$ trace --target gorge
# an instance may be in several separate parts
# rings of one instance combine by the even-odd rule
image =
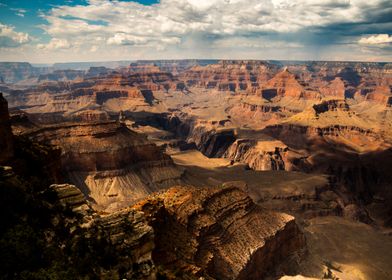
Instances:
[[[392,210],[392,65],[388,63],[307,61],[303,62],[240,60],[144,60],[133,62],[126,66],[60,70],[35,68],[24,64],[0,64],[2,79],[0,101],[0,179],[4,200],[2,215],[8,227],[1,231],[1,248],[20,248],[24,237],[30,235],[21,228],[36,232],[31,246],[14,258],[1,257],[6,266],[1,272],[7,279],[14,275],[38,280],[47,271],[64,273],[64,278],[83,277],[87,279],[271,279],[302,277],[332,279],[390,279]],[[37,254],[41,257],[22,269],[19,263],[23,256]],[[14,234],[15,238],[10,246],[5,240]],[[49,262],[53,254],[58,256]],[[14,218],[8,217],[10,210]]]

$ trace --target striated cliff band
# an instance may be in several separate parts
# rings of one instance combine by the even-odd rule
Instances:
[[[76,184],[98,207],[117,209],[142,198],[155,191],[180,183],[183,172],[180,168],[176,166],[168,155],[164,154],[162,150],[144,136],[129,129],[124,125],[115,121],[93,123],[64,123],[60,125],[50,125],[28,131],[22,135],[35,141],[61,148],[61,162],[62,170],[70,182]]]

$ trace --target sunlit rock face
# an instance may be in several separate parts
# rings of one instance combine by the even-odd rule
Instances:
[[[114,209],[126,204],[144,197],[150,193],[180,182],[182,171],[174,165],[170,157],[163,153],[159,147],[147,140],[145,136],[133,132],[123,125],[116,122],[109,122],[87,123],[54,125],[31,131],[25,135],[36,141],[60,147],[62,151],[61,161],[63,169],[70,181],[77,185],[98,205],[106,208],[110,206]]]
[[[203,87],[209,89],[215,89],[220,91],[237,92],[243,91],[253,93],[262,86],[262,84],[272,77],[278,68],[274,65],[265,62],[255,61],[222,61],[218,64],[214,64],[205,66],[196,66],[189,69],[180,74],[180,79],[183,80],[188,87],[196,86],[197,87]]]
[[[175,187],[170,189],[164,193],[154,196],[138,203],[133,207],[146,213],[155,232],[156,239],[156,246],[153,252],[153,258],[156,263],[161,263],[170,268],[178,268],[196,275],[212,277],[216,279],[259,279],[275,273],[274,267],[286,261],[292,255],[300,252],[305,244],[304,238],[297,226],[293,217],[285,214],[263,210],[254,204],[244,191],[234,186],[211,188]]]

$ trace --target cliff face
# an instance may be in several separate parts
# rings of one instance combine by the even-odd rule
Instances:
[[[188,137],[188,142],[193,142],[197,145],[198,150],[208,157],[222,157],[231,144],[235,141],[235,138],[233,130],[223,130],[219,131],[214,129],[211,130],[202,125],[194,127],[193,129]]]
[[[80,70],[56,70],[51,73],[39,75],[37,79],[39,83],[45,81],[67,81],[71,80],[80,79],[84,77],[85,72]]]
[[[320,92],[325,96],[335,97],[337,98],[341,98],[341,99],[345,98],[346,88],[344,81],[339,77],[336,77],[335,79],[330,82],[327,86],[323,87],[320,88]]]
[[[26,62],[0,62],[0,75],[6,83],[12,83],[17,82],[21,80],[27,79],[34,76],[38,75],[41,73],[45,73],[49,71],[49,69],[41,68],[37,68]]]
[[[303,97],[305,91],[303,87],[298,81],[294,74],[290,73],[286,68],[284,71],[280,72],[267,82],[266,87],[268,89],[275,89],[277,93],[277,95],[281,97],[283,96],[287,96],[295,98],[298,98]]]
[[[340,63],[328,62],[320,62],[289,64],[283,67],[284,62],[279,65],[266,62],[256,61],[221,61],[220,63],[203,66],[195,66],[180,73],[179,77],[189,87],[198,87],[222,91],[250,93],[258,95],[265,99],[269,100],[275,97],[283,97],[292,98],[298,100],[319,100],[324,97],[345,98],[352,98],[355,96],[362,95],[366,96],[367,92],[374,92],[377,88],[390,85],[391,81],[391,75],[388,65],[373,63],[356,63],[344,62]],[[374,98],[370,95],[368,100],[378,100],[382,97]]]
[[[8,108],[8,104],[4,97],[3,96],[1,92],[0,95],[0,164],[6,163],[13,155],[14,151],[13,150],[13,137],[11,129]]]
[[[335,111],[340,110],[345,111],[349,111],[349,107],[346,101],[345,100],[341,100],[331,99],[332,100],[327,100],[317,104],[313,105],[313,108],[316,114],[317,115],[330,111]]]
[[[62,148],[62,154],[61,158],[63,169],[70,181],[82,189],[84,193],[96,202],[99,206],[114,209],[122,206],[144,197],[154,191],[176,184],[181,181],[182,171],[174,165],[170,157],[166,155],[155,145],[142,136],[115,122],[100,123],[54,125],[30,131],[27,136],[37,141]]]
[[[363,147],[368,151],[374,150],[378,147],[383,145],[384,142],[381,136],[369,129],[354,126],[344,125],[332,125],[324,127],[309,127],[296,124],[280,124],[266,127],[264,131],[267,134],[273,136],[273,137],[282,141],[291,147],[298,148],[302,148],[308,145],[316,145],[329,140],[335,141],[335,143],[342,142],[347,142],[341,147],[349,149],[351,148],[355,149]],[[329,145],[333,146],[333,142]]]
[[[185,84],[169,73],[163,72],[143,72],[139,73],[129,72],[117,73],[119,72],[108,72],[101,74],[97,74],[101,70],[91,70],[92,75],[83,75],[78,71],[70,71],[61,71],[50,74],[46,77],[41,78],[50,80],[23,90],[12,90],[8,98],[11,107],[22,109],[29,113],[37,115],[37,121],[45,123],[76,120],[85,111],[96,111],[98,114],[117,113],[121,111],[147,109],[155,104],[157,101],[154,96],[154,92],[159,91],[167,92],[168,90],[175,91],[182,91],[186,90]],[[74,75],[82,75],[77,79]],[[61,79],[61,75],[67,76]],[[70,78],[74,78],[71,82]],[[46,113],[47,117],[43,117]]]
[[[81,191],[77,187],[67,184],[61,185],[51,185],[47,192],[53,192],[56,198],[53,201],[54,205],[65,211],[71,211],[80,218],[73,221],[68,219],[66,229],[70,229],[70,235],[69,239],[74,246],[78,246],[82,242],[104,246],[101,248],[89,245],[86,253],[100,253],[94,250],[102,250],[107,252],[105,258],[112,258],[112,263],[111,268],[101,267],[98,273],[100,277],[139,279],[155,279],[156,275],[156,270],[152,258],[152,251],[154,247],[154,230],[148,225],[143,213],[130,209],[119,211],[109,215],[99,215],[90,207]],[[71,231],[76,225],[81,229]]]
[[[63,151],[63,166],[68,171],[94,171],[113,170],[120,169],[125,166],[143,162],[158,161],[170,161],[170,157],[162,153],[157,146],[151,143],[142,135],[138,134],[115,122],[110,121],[108,122],[88,123],[56,125],[45,127],[31,131],[27,135],[37,141],[48,143],[52,145],[62,147]]]
[[[304,238],[295,223],[294,218],[288,215],[263,210],[254,204],[250,198],[239,188],[226,186],[208,189],[176,187],[137,204],[134,208],[139,209],[146,213],[155,232],[156,247],[153,252],[154,261],[172,269],[177,268],[198,276],[212,277],[218,279],[259,279],[274,273],[274,267],[288,259],[292,255],[298,253],[304,247]]]
[[[238,92],[243,91],[253,93],[277,70],[277,67],[266,62],[256,61],[222,61],[218,64],[203,66],[195,66],[181,73],[180,78],[189,87],[193,86],[219,90],[220,91],[225,91]]]
[[[111,215],[100,215],[91,208],[91,203],[86,201],[86,197],[77,187],[67,184],[51,184],[65,179],[58,177],[60,153],[58,149],[55,150],[41,143],[31,141],[25,136],[13,136],[8,122],[8,129],[0,129],[1,132],[10,132],[11,140],[16,149],[10,161],[11,167],[0,167],[0,193],[3,199],[0,204],[2,225],[0,232],[0,248],[3,253],[0,257],[1,263],[0,274],[6,278],[54,278],[76,279],[80,278],[115,279],[156,279],[156,269],[152,260],[152,251],[154,247],[154,230],[147,224],[143,213],[130,209],[117,212]],[[2,115],[8,117],[8,111],[1,111]],[[52,127],[51,136],[55,137]],[[47,143],[54,139],[47,138]],[[67,143],[68,138],[61,143]],[[66,138],[65,134],[60,137]]]
[[[2,275],[18,275],[21,271],[30,276],[62,275],[68,278],[81,277],[107,279],[156,279],[174,274],[176,278],[195,279],[202,277],[217,279],[260,279],[270,275],[277,276],[291,270],[286,264],[290,259],[300,255],[305,243],[303,234],[298,228],[293,217],[285,214],[264,210],[254,204],[250,198],[240,189],[231,186],[210,188],[174,187],[165,192],[153,195],[133,206],[110,214],[104,214],[94,211],[79,189],[69,184],[54,184],[33,195],[39,199],[28,214],[30,218],[28,222],[39,220],[38,224],[24,224],[25,228],[33,227],[35,233],[28,237],[30,243],[26,244],[14,237],[13,241],[27,249],[38,244],[34,238],[42,238],[38,250],[45,261],[38,264],[39,272],[31,272],[30,269],[37,269],[37,264],[32,268],[28,266],[15,272],[8,267],[1,267]],[[11,175],[0,170],[0,180],[7,189],[11,183],[13,189],[19,190],[20,186],[15,184],[23,184]],[[23,251],[19,245],[13,252],[19,254]],[[11,206],[19,209],[12,214],[19,213],[21,204]],[[10,264],[8,259],[4,264]],[[0,236],[4,237],[2,230]]]
[[[228,114],[230,114],[231,119],[237,123],[243,123],[257,127],[262,128],[270,124],[273,124],[288,117],[300,112],[300,110],[286,107],[279,104],[275,104],[271,102],[267,102],[260,104],[252,104],[251,102],[247,102],[243,101],[230,107],[227,111]]]
[[[225,153],[225,157],[226,157],[234,162],[240,162],[248,164],[251,169],[258,170],[291,170],[291,163],[288,157],[290,153],[287,147],[281,143],[268,143],[267,147],[263,142],[256,143],[258,142],[246,139],[238,139],[233,143]]]
[[[372,92],[367,93],[365,98],[370,101],[378,103],[386,106],[387,107],[391,107],[392,101],[392,99],[391,86],[378,86],[380,87],[376,87]]]

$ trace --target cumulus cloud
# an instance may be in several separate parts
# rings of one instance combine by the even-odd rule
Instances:
[[[52,39],[49,43],[37,45],[39,48],[53,51],[69,49],[67,58],[85,59],[91,51],[90,59],[94,59],[98,50],[100,55],[105,52],[110,60],[114,54],[123,59],[144,58],[225,57],[236,57],[269,58],[272,54],[275,58],[310,59],[327,59],[329,53],[341,51],[348,59],[352,59],[353,48],[368,48],[364,45],[369,38],[356,39],[363,34],[383,34],[392,28],[390,17],[392,6],[389,0],[212,0],[162,0],[152,5],[144,5],[131,1],[109,0],[88,0],[80,5],[66,4],[54,7],[40,15],[48,22],[40,26]]]
[[[290,1],[285,0],[161,0],[158,4],[147,6],[133,2],[100,0],[90,0],[87,5],[69,6],[64,5],[52,9],[50,13],[44,16],[49,24],[43,27],[49,35],[55,38],[66,38],[70,40],[78,40],[95,41],[95,37],[104,37],[107,44],[114,45],[151,45],[152,41],[158,44],[177,44],[184,37],[198,33],[209,34],[219,36],[233,36],[269,33],[283,33],[294,32],[312,27],[319,27],[333,24],[359,22],[365,20],[366,10],[377,7],[386,1],[378,0],[371,1],[357,0],[327,0],[323,1],[307,0]]]
[[[115,45],[127,45],[144,44],[147,42],[147,38],[142,36],[136,36],[131,34],[121,33],[117,33],[112,37],[110,37],[107,41],[108,44]]]
[[[376,45],[392,43],[392,36],[390,36],[387,34],[376,34],[378,35],[373,35],[368,37],[364,37],[362,38],[358,41],[360,44],[369,45]]]
[[[31,38],[28,33],[18,32],[15,31],[13,26],[9,25],[1,24],[0,22],[0,48],[13,48],[18,47],[31,41]]]
[[[52,50],[67,49],[71,48],[72,46],[66,39],[62,39],[54,38],[47,44],[39,44],[36,46],[40,49]]]

